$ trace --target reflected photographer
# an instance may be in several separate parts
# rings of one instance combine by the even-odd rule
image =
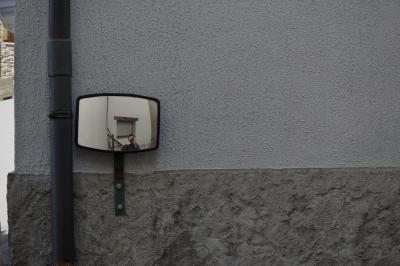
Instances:
[[[123,145],[122,150],[124,152],[140,151],[140,148],[136,141],[136,136],[134,134],[130,134],[128,137],[128,144]]]

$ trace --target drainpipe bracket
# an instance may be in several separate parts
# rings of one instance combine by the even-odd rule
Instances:
[[[50,112],[48,116],[51,119],[72,119],[73,117],[72,112],[68,111],[57,111],[53,112]]]

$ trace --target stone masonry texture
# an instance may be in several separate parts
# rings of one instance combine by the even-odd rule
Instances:
[[[77,255],[77,265],[400,265],[400,168],[346,168],[340,169],[235,170],[210,170],[166,171],[143,174],[127,174],[126,179],[126,198],[127,216],[114,217],[114,203],[113,176],[102,174],[75,174],[74,180],[75,200],[75,232]],[[10,174],[8,181],[9,224],[12,265],[46,265],[50,263],[51,246],[50,233],[50,181],[48,176]]]
[[[8,43],[3,42],[2,44],[1,42],[1,77],[13,77],[14,75],[14,43],[12,43],[6,42]]]

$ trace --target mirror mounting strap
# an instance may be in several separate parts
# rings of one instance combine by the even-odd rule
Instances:
[[[124,154],[120,152],[114,152],[114,182],[115,204],[115,214],[116,216],[125,215],[125,195],[124,174]]]

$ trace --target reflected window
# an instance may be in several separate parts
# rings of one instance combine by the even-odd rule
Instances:
[[[124,117],[116,116],[115,115],[114,120],[117,120],[117,138],[126,138],[130,135],[132,134],[136,134],[136,121],[138,121],[138,118],[128,117]]]

